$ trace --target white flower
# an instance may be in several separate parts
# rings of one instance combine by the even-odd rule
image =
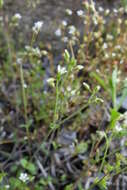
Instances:
[[[33,29],[32,27],[33,32],[38,33],[41,29],[43,25],[43,21],[38,21],[35,23],[34,24]]]
[[[53,87],[55,86],[55,79],[51,77],[52,78],[48,78],[47,81],[47,83]]]
[[[106,9],[105,13],[107,16],[110,12],[110,10],[108,9]]]
[[[93,18],[94,25],[97,25],[98,23],[97,19],[94,17]]]
[[[90,91],[90,86],[85,82],[83,82],[84,87],[89,91]]]
[[[27,51],[29,53],[38,57],[42,57],[40,56],[42,55],[40,49],[38,47],[34,48],[26,45],[25,48]]]
[[[69,92],[72,90],[70,85],[69,87],[68,85],[67,90]]]
[[[73,96],[76,94],[76,90],[72,90],[71,93],[72,97]]]
[[[68,42],[68,37],[64,37],[62,38],[63,42],[66,42],[64,43]]]
[[[36,56],[41,57],[41,52],[39,48],[37,47],[35,48],[33,48],[33,52]]]
[[[10,185],[5,185],[5,188],[8,189],[10,188]]]
[[[23,87],[26,88],[27,88],[27,84],[24,83]]]
[[[69,15],[72,15],[72,10],[70,9],[66,9],[66,13]]]
[[[67,26],[67,24],[68,24],[66,20],[63,20],[62,23],[63,26]]]
[[[62,75],[66,73],[67,71],[65,67],[60,67],[62,66],[58,65],[57,70],[60,75]]]
[[[97,91],[99,91],[101,88],[101,86],[97,85],[96,89],[97,87]]]
[[[87,24],[87,20],[86,19],[83,23],[86,25]]]
[[[112,57],[115,57],[116,55],[117,54],[113,52],[112,55]]]
[[[109,58],[109,54],[107,53],[106,52],[104,56],[106,59]]]
[[[100,6],[98,9],[101,13],[102,12],[104,11],[103,7]]]
[[[90,7],[93,12],[95,12],[96,11],[95,6],[95,2],[91,1]]]
[[[61,29],[60,28],[56,30],[55,33],[56,36],[61,36],[62,34]]]
[[[15,19],[20,20],[22,18],[21,14],[17,13],[14,15],[14,17]]]
[[[115,13],[118,13],[118,10],[117,9],[113,9],[114,14]]]
[[[82,65],[78,65],[77,64],[76,69],[81,70],[85,67]]]
[[[107,43],[104,43],[102,48],[105,49],[109,48],[108,47]]]
[[[77,14],[78,16],[82,16],[84,13],[84,11],[82,10],[77,10]]]
[[[17,58],[16,62],[18,62],[16,63],[20,65],[22,62],[22,58]]]
[[[127,120],[126,117],[123,123],[126,127],[127,125]]]
[[[123,131],[122,130],[122,126],[121,128],[120,124],[116,124],[115,128],[117,132]]]
[[[119,49],[120,51],[121,47],[120,45],[116,45],[115,48],[115,49]]]
[[[28,173],[21,173],[19,177],[19,179],[23,182],[25,182],[29,180],[29,178],[27,174]]]
[[[123,64],[124,62],[124,60],[120,60],[120,64]]]
[[[111,34],[107,34],[106,38],[108,39],[106,40],[113,40],[114,38]]]
[[[69,32],[67,33],[71,34],[74,34],[76,31],[75,25],[74,27],[73,25],[69,27]]]
[[[122,24],[122,19],[119,18],[118,21],[119,24]]]

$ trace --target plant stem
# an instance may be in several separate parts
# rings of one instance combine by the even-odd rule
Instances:
[[[54,127],[58,118],[58,106],[59,92],[59,79],[57,79],[56,84],[56,98],[55,103],[54,114],[53,121],[53,125]]]
[[[24,107],[24,114],[25,120],[27,123],[27,101],[25,89],[24,84],[25,86],[24,77],[23,71],[22,64],[20,64],[20,75],[21,81],[22,91],[22,95]]]

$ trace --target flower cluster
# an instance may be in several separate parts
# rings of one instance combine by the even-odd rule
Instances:
[[[34,24],[34,25],[32,29],[35,34],[39,34],[38,33],[41,29],[44,23],[43,21],[39,21],[35,23]]]
[[[40,51],[39,47],[34,48],[30,46],[25,46],[25,48],[28,54],[31,55],[38,57],[41,57],[42,56],[41,49]]]
[[[27,173],[20,173],[19,179],[23,182],[25,183],[25,182],[29,181],[29,177]]]

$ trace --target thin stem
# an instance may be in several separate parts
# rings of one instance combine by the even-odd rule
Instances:
[[[102,160],[101,167],[100,165],[99,174],[102,170],[105,162],[106,156],[107,158],[107,153],[109,148],[110,140],[107,139],[107,137],[105,137],[106,141],[106,146],[103,159]]]
[[[27,101],[25,89],[24,84],[25,86],[24,77],[23,71],[22,64],[20,64],[20,75],[21,81],[22,91],[22,95],[24,107],[24,114],[25,120],[27,123]]]
[[[56,98],[55,103],[54,114],[53,121],[53,125],[54,127],[58,118],[58,106],[59,92],[59,79],[57,79],[56,86]]]

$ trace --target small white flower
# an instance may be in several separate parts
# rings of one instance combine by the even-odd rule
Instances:
[[[98,9],[101,13],[102,12],[104,11],[103,7],[100,6]]]
[[[88,23],[87,20],[84,20],[83,24],[84,23],[86,25]]]
[[[116,49],[120,50],[121,48],[121,46],[120,45],[116,45],[115,48]]]
[[[107,53],[106,52],[104,56],[107,60],[109,58],[109,54]]]
[[[82,65],[78,65],[77,64],[76,69],[81,70],[85,67]]]
[[[105,49],[109,48],[108,47],[107,43],[104,43],[102,48]]]
[[[41,29],[44,23],[43,21],[39,21],[35,23],[34,24],[33,29],[32,27],[33,32],[38,33]]]
[[[74,27],[73,25],[69,27],[69,32],[67,33],[71,34],[74,34],[76,31],[75,25]]]
[[[66,20],[63,20],[62,23],[63,26],[67,26],[67,24],[68,24]]]
[[[68,37],[64,37],[62,38],[63,42],[66,42],[64,43],[68,42]]]
[[[93,12],[95,12],[96,11],[95,6],[95,2],[93,1],[91,1],[90,7]]]
[[[77,15],[79,16],[83,16],[84,12],[83,10],[77,10]]]
[[[14,17],[15,19],[20,20],[22,18],[21,14],[17,13],[14,15]]]
[[[72,90],[70,85],[69,87],[68,85],[67,90],[69,92]]]
[[[65,67],[60,67],[62,66],[58,65],[57,70],[60,75],[62,75],[66,73],[67,71]]]
[[[118,10],[117,9],[113,9],[114,14],[115,13],[118,13]]]
[[[55,86],[55,79],[53,78],[48,78],[47,81],[47,83],[53,87]]]
[[[84,87],[89,91],[90,91],[90,86],[85,82],[83,82]]]
[[[96,18],[94,17],[93,16],[93,21],[94,25],[98,25],[98,22]]]
[[[101,86],[97,85],[96,89],[97,87],[97,91],[99,91],[101,88]]]
[[[29,53],[35,56],[40,57],[41,57],[42,54],[39,48],[38,47],[34,48],[26,45],[25,48],[27,51]]]
[[[122,19],[119,18],[118,21],[119,24],[122,24]]]
[[[107,34],[106,38],[108,39],[106,40],[113,40],[114,38],[111,34]]]
[[[122,126],[121,128],[120,124],[116,124],[115,128],[117,132],[123,131],[122,130]]]
[[[66,9],[66,13],[69,15],[72,15],[72,10],[70,9]]]
[[[41,57],[41,52],[39,48],[37,47],[35,48],[33,48],[33,52],[37,57]]]
[[[116,55],[117,54],[113,52],[112,55],[112,57],[115,57]]]
[[[55,32],[56,37],[57,36],[61,36],[62,34],[62,32],[60,28],[58,28]]]
[[[20,180],[25,183],[25,182],[29,180],[28,174],[26,173],[21,173],[19,177]]]
[[[107,16],[110,12],[110,10],[108,9],[106,9],[105,13]]]
[[[72,90],[71,93],[72,97],[73,96],[76,94],[76,90]]]
[[[124,60],[120,60],[120,64],[123,64],[124,62]]]
[[[27,88],[27,84],[24,83],[23,87],[26,88]]]
[[[18,62],[16,63],[20,65],[22,62],[22,58],[17,58],[16,62]]]
[[[100,73],[100,70],[98,69],[95,70],[97,71],[95,72]]]
[[[5,185],[5,188],[8,189],[10,188],[10,185]]]
[[[25,49],[28,51],[31,49],[30,46],[26,45],[25,44]]]

